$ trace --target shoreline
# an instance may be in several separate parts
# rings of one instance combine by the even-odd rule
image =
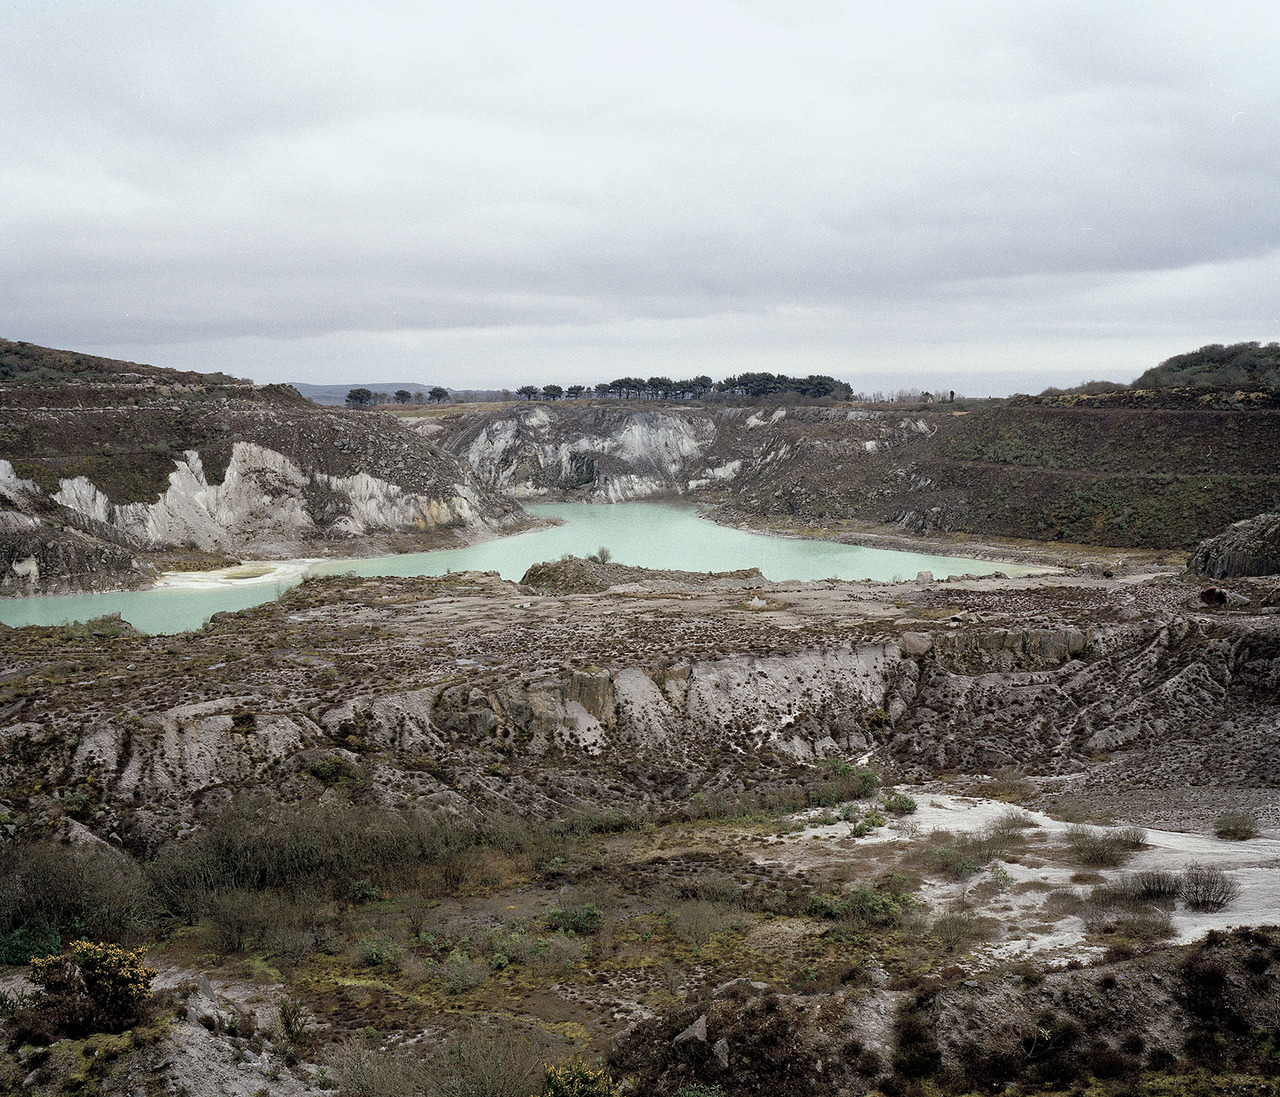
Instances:
[[[695,509],[700,517],[722,527],[773,538],[824,542],[920,555],[944,556],[985,565],[1006,565],[1023,573],[1005,579],[1036,579],[1072,574],[1119,578],[1175,572],[1186,566],[1170,558],[1182,558],[1183,549],[1145,549],[983,538],[968,534],[912,535],[888,525],[848,519],[822,526],[772,519],[751,518],[713,504],[666,497],[624,501],[628,503],[668,503]],[[509,531],[486,528],[479,535],[460,544],[421,547],[397,544],[402,538],[378,534],[342,548],[365,548],[373,550],[351,554],[249,559],[209,570],[166,570],[150,583],[91,590],[7,596],[13,599],[69,597],[161,591],[213,591],[296,584],[317,568],[452,549],[464,549],[559,525],[562,521],[527,515],[530,520]],[[897,582],[916,582],[913,576]],[[991,575],[970,577],[992,579]]]
[[[1121,572],[1183,571],[1188,550],[1177,548],[1153,549],[1060,542],[1024,541],[964,533],[940,533],[927,536],[908,533],[890,525],[847,518],[827,527],[778,520],[754,519],[710,505],[703,516],[721,525],[763,535],[832,542],[902,552],[967,558],[982,562],[1041,568],[1051,573],[1094,569]]]

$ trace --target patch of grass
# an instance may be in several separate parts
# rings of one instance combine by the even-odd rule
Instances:
[[[1064,835],[1070,859],[1078,865],[1096,868],[1118,867],[1124,863],[1132,852],[1145,847],[1147,834],[1139,828],[1123,828],[1119,830],[1104,830],[1077,824],[1073,824],[1067,827]]]
[[[553,909],[546,914],[544,920],[548,928],[570,934],[591,934],[599,930],[604,925],[604,914],[598,906],[588,903],[570,906]]]

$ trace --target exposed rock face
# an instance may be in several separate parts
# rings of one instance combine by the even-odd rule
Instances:
[[[237,792],[269,789],[281,797],[318,796],[326,784],[359,781],[366,795],[385,803],[496,806],[549,815],[575,804],[664,809],[700,792],[729,794],[790,779],[823,757],[863,757],[902,775],[1024,766],[1043,774],[1073,775],[1107,753],[1108,780],[1132,788],[1211,779],[1253,788],[1270,786],[1280,743],[1280,620],[1273,615],[1188,617],[1081,627],[1079,623],[863,630],[851,636],[842,586],[810,617],[777,617],[741,610],[744,589],[723,578],[676,590],[668,579],[646,594],[636,583],[604,593],[530,595],[496,578],[471,574],[431,580],[319,580],[272,604],[179,641],[122,635],[108,644],[60,639],[56,658],[77,664],[77,710],[62,713],[58,690],[17,680],[0,726],[0,782],[20,799],[54,774],[60,787],[93,790],[103,814],[92,825],[151,842],[190,824]],[[25,653],[10,643],[14,661],[26,674],[60,675],[38,643]],[[770,603],[783,606],[810,593],[804,584],[769,585]],[[343,665],[352,680],[336,692],[329,686]]]
[[[1280,513],[1268,513],[1236,523],[1217,536],[1200,543],[1188,561],[1188,567],[1195,573],[1217,579],[1245,576],[1280,575]]]
[[[0,459],[0,594],[57,593],[114,589],[141,585],[152,577],[152,570],[145,567],[129,549],[121,535],[95,519],[44,500],[37,484],[18,477],[9,461]],[[24,509],[4,509],[6,500]]]
[[[817,522],[848,518],[893,523],[909,533],[961,532],[1123,546],[1174,547],[1188,545],[1224,523],[1273,505],[1280,488],[1274,457],[1280,438],[1280,411],[1270,406],[1255,409],[1106,407],[1049,407],[1026,401],[952,414],[943,405],[907,410],[828,406],[736,407],[724,404],[551,403],[461,414],[424,426],[445,448],[465,458],[488,484],[518,497],[607,501],[682,494],[722,505],[739,514]]]
[[[0,563],[6,564],[0,590],[13,593],[128,586],[143,575],[137,552],[189,549],[257,557],[313,555],[336,551],[353,554],[429,547],[432,534],[449,539],[518,527],[526,521],[517,504],[481,484],[470,467],[388,416],[316,407],[286,388],[137,367],[94,359],[94,377],[109,376],[111,382],[0,385],[0,515]]]
[[[671,406],[660,408],[607,405],[534,405],[455,417],[436,435],[444,447],[466,459],[486,483],[524,499],[544,498],[607,502],[664,495],[700,494],[709,498],[732,486],[734,497],[754,501],[758,492],[787,496],[813,473],[815,459],[860,479],[878,478],[877,468],[907,441],[931,433],[934,427],[922,419],[839,407],[776,408]]]
[[[595,408],[585,417],[576,410],[535,405],[492,418],[481,418],[447,440],[448,448],[465,458],[487,484],[523,500],[565,494],[591,501],[613,502],[687,490],[690,479],[715,476],[702,459],[717,435],[715,417],[682,409],[670,413],[626,408]],[[730,478],[735,470],[720,469],[720,478]]]
[[[149,549],[188,544],[203,549],[243,553],[251,551],[269,555],[287,552],[316,537],[335,539],[354,538],[377,530],[428,529],[487,524],[493,501],[464,475],[448,490],[433,493],[412,491],[366,472],[337,477],[314,468],[306,471],[285,455],[250,442],[235,442],[221,483],[210,484],[198,451],[187,451],[169,477],[169,487],[155,503],[115,504],[85,476],[63,481],[53,500],[63,506],[119,530],[132,543]]]

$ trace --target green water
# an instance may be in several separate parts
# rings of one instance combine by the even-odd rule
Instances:
[[[498,571],[505,579],[518,580],[531,564],[570,554],[584,556],[606,545],[617,563],[691,571],[727,571],[756,566],[770,580],[865,579],[888,581],[911,579],[924,569],[937,576],[1000,571],[1016,576],[1036,569],[969,559],[900,552],[820,541],[773,537],[727,528],[699,518],[696,509],[676,504],[628,503],[607,505],[577,504],[528,505],[534,515],[563,519],[562,525],[457,549],[386,557],[327,561],[311,566],[310,573],[402,576],[437,575],[463,570]],[[102,594],[0,599],[0,622],[13,626],[84,621],[116,612],[141,631],[158,635],[200,628],[213,613],[243,609],[276,598],[301,576],[240,581],[220,585]]]

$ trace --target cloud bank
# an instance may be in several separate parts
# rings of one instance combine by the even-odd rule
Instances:
[[[19,1],[9,20],[0,132],[6,158],[0,173],[0,335],[184,368],[222,369],[259,380],[360,381],[399,378],[463,387],[600,381],[624,373],[720,376],[745,369],[833,373],[864,389],[903,385],[1001,393],[1104,376],[1127,380],[1164,357],[1207,343],[1276,338],[1280,324],[1280,226],[1275,148],[1280,148],[1280,76],[1258,53],[1275,20],[1257,3],[1003,2],[897,4],[696,0],[610,5],[557,0],[516,3],[56,3]]]

